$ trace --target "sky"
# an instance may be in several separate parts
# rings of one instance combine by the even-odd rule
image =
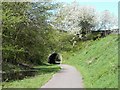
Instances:
[[[85,6],[83,5],[91,6],[95,7],[98,12],[101,12],[105,10],[108,10],[117,17],[118,17],[118,3],[120,0],[55,0],[55,2],[63,2],[70,3],[74,1],[76,1],[80,4],[78,5]]]

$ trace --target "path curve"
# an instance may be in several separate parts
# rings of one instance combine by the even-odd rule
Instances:
[[[62,64],[60,65],[62,69],[56,74],[55,74],[51,80],[50,80],[43,86],[40,88],[83,88],[83,84],[81,75],[80,74],[76,69],[75,67],[68,65]]]

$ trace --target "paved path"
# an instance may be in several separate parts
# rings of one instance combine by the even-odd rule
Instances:
[[[55,74],[51,80],[50,80],[43,86],[40,88],[83,88],[82,78],[80,74],[76,69],[76,68],[73,67],[69,65],[61,64],[63,65],[60,65],[62,69],[56,74]]]

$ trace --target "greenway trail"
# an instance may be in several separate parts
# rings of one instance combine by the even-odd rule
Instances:
[[[81,75],[80,74],[76,69],[76,68],[69,65],[62,64],[60,65],[62,69],[56,74],[53,76],[51,80],[50,80],[43,86],[40,88],[83,88],[83,84]]]

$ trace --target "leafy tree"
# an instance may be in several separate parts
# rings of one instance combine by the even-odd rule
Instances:
[[[2,35],[3,39],[3,61],[8,62],[15,63],[13,64],[20,63],[25,63],[40,64],[45,61],[47,56],[50,51],[50,50],[48,47],[48,45],[53,43],[54,41],[49,42],[51,37],[49,35],[53,33],[51,31],[53,30],[51,26],[48,23],[48,18],[51,15],[50,10],[56,8],[56,5],[54,5],[50,2],[29,3],[27,3],[29,2],[4,2],[2,3],[3,9],[2,17],[3,19],[2,23],[3,33]]]
[[[3,6],[2,11],[3,9],[2,13],[3,11],[2,16],[2,33],[3,43],[2,41],[3,49],[3,60],[11,62],[15,62],[20,58],[17,58],[17,53],[19,56],[19,53],[23,54],[24,50],[25,51],[23,47],[18,44],[20,43],[16,42],[19,41],[18,38],[20,34],[21,36],[24,31],[25,27],[27,23],[26,20],[26,16],[25,16],[27,8],[28,3],[24,3],[20,2],[22,3],[13,2],[15,3],[11,2],[2,2],[2,8]],[[20,44],[22,44],[22,40],[21,42]]]

